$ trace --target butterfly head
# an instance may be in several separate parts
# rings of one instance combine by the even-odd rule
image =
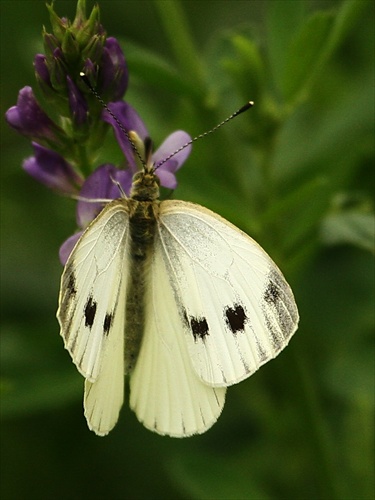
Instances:
[[[132,187],[131,190],[130,197],[139,201],[154,201],[158,199],[160,195],[160,181],[156,174],[155,175],[155,170],[152,164],[146,164],[143,170],[136,173],[133,177]]]
[[[138,152],[138,158],[143,163],[137,162],[140,170],[133,175],[132,184],[130,195],[131,198],[140,201],[154,201],[160,197],[160,181],[158,177],[155,173],[155,169],[152,157],[152,143],[151,139],[147,137],[143,142],[135,132],[131,131],[129,134]]]

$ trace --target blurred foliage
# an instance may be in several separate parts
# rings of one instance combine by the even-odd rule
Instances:
[[[57,254],[60,243],[74,230],[74,202],[54,195],[28,177],[21,169],[22,159],[31,154],[30,144],[1,123],[1,295],[2,321],[1,344],[1,393],[2,499],[39,498],[178,499],[373,499],[373,467],[374,358],[373,353],[374,307],[374,3],[365,0],[161,1],[101,1],[102,21],[109,34],[120,39],[129,64],[131,81],[126,98],[139,111],[157,144],[178,127],[194,135],[210,128],[250,99],[256,106],[210,137],[195,144],[192,155],[179,174],[179,185],[174,196],[206,205],[248,232],[266,249],[283,270],[294,291],[301,316],[300,328],[286,351],[250,379],[229,389],[225,410],[216,425],[204,435],[183,440],[157,436],[144,429],[125,405],[116,429],[106,438],[98,438],[86,428],[81,403],[83,384],[59,338],[55,312],[61,271]],[[35,52],[42,52],[41,28],[49,23],[44,1],[1,1],[2,114],[16,102],[18,89],[34,82],[32,63]],[[56,12],[73,18],[74,1],[55,1]],[[103,160],[118,155],[112,144],[103,148]]]

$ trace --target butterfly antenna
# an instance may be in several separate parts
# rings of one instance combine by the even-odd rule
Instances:
[[[254,104],[254,101],[249,101],[243,106],[224,120],[210,130],[207,131],[193,138],[184,144],[172,153],[159,162],[157,164],[154,168],[155,170],[165,163],[174,156],[191,144],[199,139],[203,138],[212,133],[237,116],[251,108]]]
[[[103,107],[110,115],[115,121],[128,140],[134,152],[137,156],[141,162],[144,168],[146,168],[146,162],[142,157],[130,135],[128,131],[113,112],[109,108],[108,106],[97,91],[91,84],[87,76],[84,72],[80,72],[80,76],[83,81],[93,94]]]

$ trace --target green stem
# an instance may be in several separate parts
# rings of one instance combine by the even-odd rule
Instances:
[[[177,0],[155,0],[154,4],[158,11],[159,16],[164,29],[164,33],[168,39],[177,64],[182,72],[199,87],[203,88],[204,80],[204,71],[200,56],[196,48],[187,23],[181,3]]]
[[[87,178],[92,172],[92,166],[90,163],[89,158],[87,152],[87,148],[86,144],[79,144],[76,148],[76,153],[75,158],[76,162],[79,167],[80,171],[84,177],[85,178]]]

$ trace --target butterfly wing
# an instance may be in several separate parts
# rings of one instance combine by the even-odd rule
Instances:
[[[184,325],[178,309],[175,295],[170,283],[165,264],[161,242],[156,234],[146,297],[146,307],[144,336],[134,371],[130,380],[130,405],[145,427],[162,435],[169,435],[175,437],[184,437],[204,432],[216,422],[224,405],[226,388],[211,388],[202,382],[194,371],[184,336]]]
[[[99,374],[94,383],[86,379],[84,393],[84,412],[89,428],[98,435],[103,436],[109,433],[116,424],[118,419],[120,410],[123,404],[124,398],[124,332],[122,315],[119,314],[114,316],[113,331],[113,338],[109,340],[103,355]]]
[[[57,315],[65,347],[69,352],[75,365],[86,380],[85,391],[85,414],[90,428],[99,434],[106,434],[115,424],[123,401],[125,301],[127,277],[125,263],[128,241],[128,230],[129,220],[126,200],[116,200],[107,206],[89,226],[78,241],[67,262],[62,276],[58,310]]]
[[[179,201],[166,201],[161,203],[159,227],[159,236],[162,247],[162,254],[178,306],[178,312],[185,322],[185,337],[192,363],[201,380],[213,386],[228,386],[247,378],[266,362],[277,355],[288,343],[290,338],[297,329],[298,313],[292,292],[278,267],[254,240],[224,219],[205,208],[191,203]]]

